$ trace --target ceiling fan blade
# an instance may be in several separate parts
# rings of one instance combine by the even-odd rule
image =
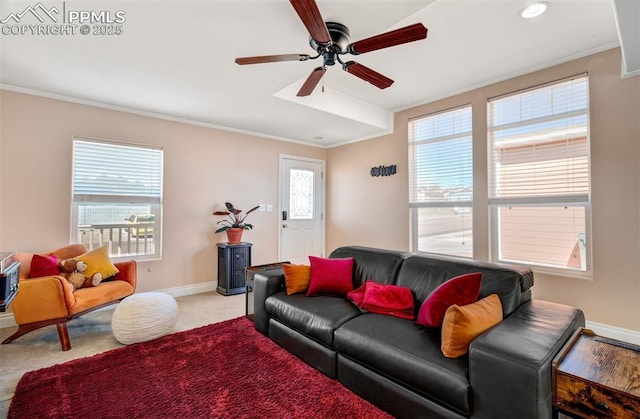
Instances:
[[[311,38],[320,43],[326,44],[332,42],[326,25],[323,19],[315,0],[289,0],[292,5],[310,34]]]
[[[421,23],[417,23],[412,25],[385,33],[358,41],[350,44],[347,48],[350,53],[356,55],[394,46],[427,38],[427,28]]]
[[[357,63],[353,61],[349,61],[344,64],[343,69],[349,73],[364,80],[381,89],[384,89],[392,85],[395,81],[361,64]]]
[[[279,55],[257,56],[236,58],[235,63],[240,65],[255,64],[275,62],[294,61],[305,61],[311,58],[310,56],[305,54],[283,54]]]
[[[310,95],[323,76],[327,68],[321,67],[316,67],[308,77],[297,94],[298,97],[301,97]]]

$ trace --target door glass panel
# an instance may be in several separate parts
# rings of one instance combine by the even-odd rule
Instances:
[[[291,220],[310,220],[314,219],[314,194],[315,174],[313,170],[295,169],[290,169],[290,203],[289,207]]]

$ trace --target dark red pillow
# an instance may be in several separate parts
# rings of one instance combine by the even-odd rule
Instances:
[[[478,300],[482,277],[482,273],[470,273],[455,277],[441,284],[423,303],[418,314],[417,323],[424,326],[436,328],[442,326],[443,321],[446,309],[455,304],[461,306],[473,303]]]
[[[347,293],[347,298],[360,308],[364,308],[364,299],[367,283],[365,283],[370,281],[368,279],[364,284],[357,288]]]
[[[58,258],[53,254],[44,256],[36,254],[34,254],[31,262],[30,269],[30,277],[34,278],[46,276],[57,275],[60,273],[58,266]]]
[[[334,259],[327,259],[313,256],[309,256],[311,267],[311,274],[309,287],[305,296],[310,296],[318,294],[331,294],[346,295],[349,291],[353,290],[352,278],[353,264],[353,258],[348,258],[342,259],[338,258]]]
[[[363,308],[367,311],[374,313],[389,315],[410,320],[414,320],[414,299],[411,289],[404,287],[393,285],[385,285],[369,281],[366,285],[365,295],[363,301]]]

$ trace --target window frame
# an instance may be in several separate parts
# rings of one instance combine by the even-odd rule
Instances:
[[[529,266],[533,271],[561,276],[584,278],[591,278],[593,274],[592,257],[593,250],[591,224],[592,215],[591,200],[591,158],[590,123],[589,80],[588,74],[583,73],[524,89],[510,92],[496,97],[488,98],[486,103],[487,119],[486,123],[487,135],[487,186],[489,209],[489,257],[492,262],[523,265]],[[510,197],[492,197],[492,185],[494,173],[492,156],[491,131],[492,126],[490,104],[494,100],[518,95],[582,78],[586,80],[587,98],[586,116],[587,175],[589,182],[589,189],[587,193],[547,196]],[[584,240],[585,244],[585,270],[558,267],[542,263],[518,261],[500,257],[500,234],[499,209],[510,207],[539,207],[543,208],[578,207],[584,208],[585,224]]]
[[[411,118],[410,118],[407,124],[408,130],[408,158],[409,170],[408,169],[409,190],[410,249],[415,252],[426,253],[432,253],[455,258],[468,259],[472,259],[474,256],[473,244],[471,247],[471,254],[467,256],[456,253],[449,253],[442,251],[431,251],[419,250],[419,209],[424,208],[469,208],[471,215],[471,236],[473,241],[473,209],[474,199],[473,195],[474,151],[473,128],[473,107],[472,103],[466,103],[452,107]],[[427,140],[422,140],[416,141],[412,140],[411,125],[416,121],[429,118],[448,113],[452,113],[467,109],[469,112],[469,120],[471,124],[469,131],[463,133],[453,134],[432,139],[434,142],[447,140],[464,138],[468,136],[471,140],[469,150],[471,154],[471,199],[455,201],[412,202],[413,188],[415,181],[412,177],[415,169],[412,156],[414,144],[418,142],[430,142]]]
[[[92,206],[108,205],[125,207],[130,206],[147,206],[151,208],[150,213],[155,214],[155,221],[152,228],[153,230],[154,252],[150,253],[133,254],[127,253],[119,255],[110,253],[112,249],[109,245],[110,258],[115,261],[129,260],[144,261],[156,261],[162,259],[163,239],[163,212],[164,202],[163,198],[164,184],[164,147],[136,143],[94,138],[83,136],[72,136],[72,165],[70,243],[79,243],[79,207],[83,205]],[[92,143],[140,149],[160,151],[158,179],[160,183],[159,188],[159,196],[154,198],[132,195],[97,195],[85,194],[85,199],[77,200],[75,195],[76,157],[76,142]],[[136,249],[139,248],[140,232],[135,233]],[[148,237],[145,232],[143,242]],[[131,236],[128,240],[131,244]],[[132,234],[129,229],[128,234]]]

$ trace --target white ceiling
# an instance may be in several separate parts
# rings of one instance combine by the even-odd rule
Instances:
[[[389,133],[392,112],[621,45],[611,0],[548,0],[552,6],[544,16],[524,21],[518,15],[527,0],[317,0],[324,19],[347,24],[353,41],[421,21],[428,29],[428,39],[354,57],[359,62],[395,80],[391,87],[383,91],[341,70],[339,66],[329,68],[324,78],[325,93],[318,87],[308,99],[292,99],[299,85],[320,61],[288,62],[243,66],[234,64],[235,57],[289,53],[312,54],[306,30],[287,0],[58,1],[41,0],[45,8],[97,11],[124,11],[123,35],[0,35],[0,82],[3,88],[51,96],[220,127],[321,146],[330,146]],[[0,20],[37,4],[37,0],[0,2]],[[19,24],[38,23],[33,16],[25,15]]]

